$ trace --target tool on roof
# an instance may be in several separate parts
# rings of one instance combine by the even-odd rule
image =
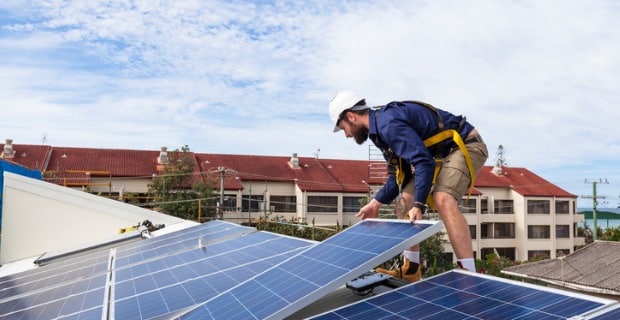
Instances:
[[[144,221],[140,223],[140,221],[137,225],[124,228],[120,228],[118,233],[120,234],[133,231],[139,230],[142,238],[149,238],[151,237],[150,232],[161,229],[165,227],[165,224],[154,224],[150,221],[148,220],[144,220]]]

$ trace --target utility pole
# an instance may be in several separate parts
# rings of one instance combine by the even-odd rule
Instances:
[[[212,172],[216,172],[220,174],[220,182],[219,201],[217,204],[216,208],[217,214],[218,219],[223,219],[224,203],[225,180],[225,177],[226,173],[234,173],[235,171],[222,166],[218,166],[216,169],[211,171]]]
[[[592,196],[582,196],[582,198],[592,198],[593,202],[593,241],[597,241],[597,216],[596,218],[597,210],[597,199],[601,198],[602,199],[606,198],[604,197],[606,196],[597,196],[597,184],[600,183],[604,184],[608,184],[608,183],[607,179],[597,179],[599,180],[593,179],[589,179],[591,180],[586,179],[584,183],[591,183],[593,187],[593,191]]]
[[[219,171],[221,175],[220,178],[220,189],[219,202],[217,208],[217,215],[219,219],[223,218],[223,211],[224,191],[224,185],[226,169],[223,167],[218,167],[218,171]]]

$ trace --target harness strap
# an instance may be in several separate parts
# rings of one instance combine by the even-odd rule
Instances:
[[[463,140],[460,135],[457,131],[453,129],[449,129],[438,133],[428,138],[423,141],[425,146],[428,147],[446,140],[451,138],[457,145],[464,155],[470,176],[470,183],[468,195],[467,200],[469,198],[473,189],[475,176],[474,174],[474,170],[471,158]],[[435,184],[439,172],[443,161],[440,159],[436,159],[436,164],[434,172],[433,180],[433,184]],[[435,209],[434,202],[431,195],[428,195],[427,203],[431,208]]]

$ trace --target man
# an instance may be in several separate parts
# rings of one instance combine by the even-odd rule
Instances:
[[[458,206],[458,202],[473,186],[475,175],[482,167],[488,157],[487,147],[474,127],[464,118],[422,102],[410,101],[395,101],[377,108],[370,108],[364,99],[351,91],[342,91],[333,98],[329,106],[330,117],[334,124],[334,133],[343,130],[347,138],[353,137],[358,144],[362,144],[369,138],[383,153],[388,165],[390,175],[382,188],[371,201],[360,209],[357,215],[360,219],[377,218],[381,205],[390,203],[398,197],[397,206],[399,215],[408,213],[410,222],[421,219],[427,208],[427,203],[434,206],[443,222],[460,267],[467,270],[475,272],[471,235],[467,222]],[[404,252],[404,264],[398,272],[380,269],[376,271],[402,275],[404,280],[417,281],[420,275],[418,247],[414,246]],[[441,160],[438,173],[435,177],[436,159]]]

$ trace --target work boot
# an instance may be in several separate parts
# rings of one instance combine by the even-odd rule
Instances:
[[[421,266],[417,263],[411,263],[407,258],[403,258],[404,264],[400,268],[393,270],[389,270],[382,268],[376,268],[375,271],[381,273],[387,274],[393,276],[391,277],[400,278],[408,282],[418,282],[421,278]]]

